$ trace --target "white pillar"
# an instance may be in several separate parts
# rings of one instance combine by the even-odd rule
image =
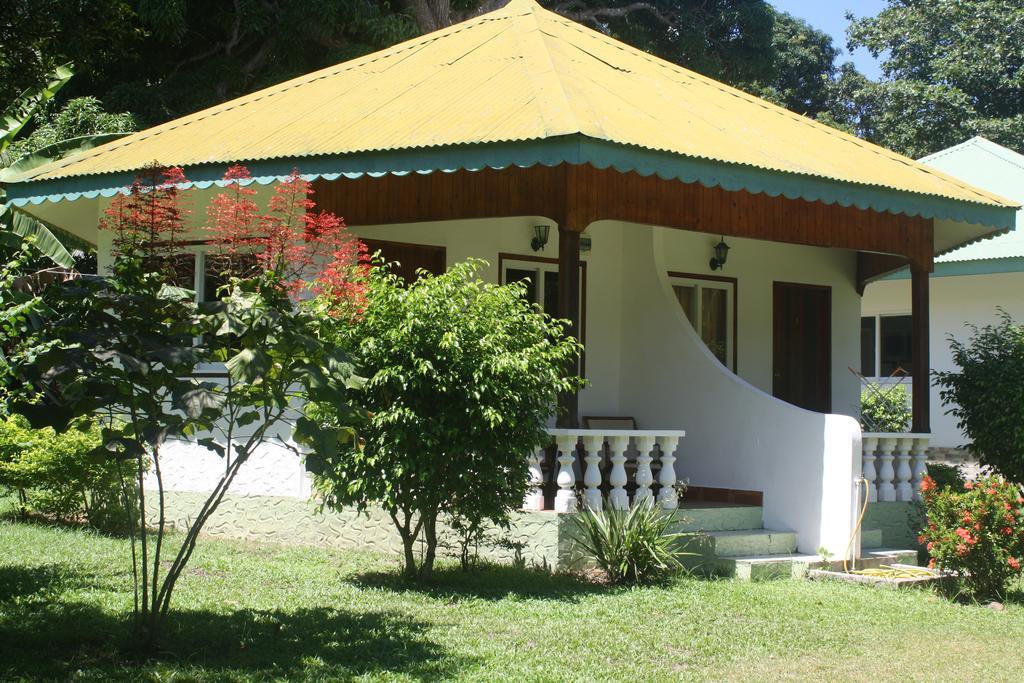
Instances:
[[[575,476],[573,467],[578,436],[574,433],[563,435],[557,435],[556,440],[558,455],[559,469],[556,481],[559,489],[556,494],[554,507],[556,512],[565,513],[575,512],[577,507],[577,497],[575,491]]]
[[[543,484],[543,474],[541,466],[541,460],[545,454],[545,449],[540,449],[529,455],[529,480],[530,486],[524,499],[523,510],[530,510],[539,511],[544,509],[544,497],[542,488]]]
[[[878,460],[880,461],[879,474],[878,499],[884,502],[896,502],[896,490],[894,485],[895,473],[893,465],[893,452],[898,438],[892,437],[884,437],[879,440],[879,453]]]
[[[602,435],[586,434],[582,439],[585,451],[585,458],[586,468],[584,474],[584,483],[586,487],[584,503],[591,510],[598,511],[602,509],[602,495],[600,489],[602,478],[600,470],[600,465],[603,455],[604,439]]]
[[[675,487],[676,481],[676,476],[674,465],[676,459],[674,454],[679,441],[679,437],[659,436],[656,440],[660,453],[659,491],[657,497],[663,509],[676,509],[678,505],[678,499]]]
[[[652,457],[651,453],[655,444],[655,436],[636,436],[635,442],[638,453],[637,460],[637,467],[635,477],[636,489],[633,502],[634,506],[641,504],[645,500],[653,498],[653,474],[651,468]]]
[[[624,465],[626,460],[626,454],[629,444],[629,436],[613,436],[608,439],[612,467],[609,478],[611,489],[609,496],[609,503],[612,508],[619,510],[627,510],[629,505],[627,493],[624,488],[627,482],[627,477]]]
[[[924,477],[927,473],[927,454],[929,438],[916,438],[914,442],[912,453],[912,486],[915,500],[922,500],[920,486]]]
[[[913,474],[910,465],[910,451],[913,445],[914,439],[903,437],[898,439],[895,451],[896,465],[895,473],[897,482],[896,486],[897,500],[902,501],[912,501],[914,493],[911,483]]]
[[[862,449],[862,475],[867,483],[868,501],[874,502],[878,500],[877,484],[877,473],[875,464],[876,458],[876,451],[879,441],[877,437],[864,437]]]

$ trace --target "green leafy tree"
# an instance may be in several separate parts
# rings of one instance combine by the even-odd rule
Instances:
[[[970,440],[966,446],[980,461],[1016,484],[1024,486],[1024,325],[1016,324],[1005,311],[1000,310],[999,323],[982,327],[970,326],[972,333],[968,341],[962,342],[950,336],[949,341],[956,370],[935,372],[934,377],[947,412],[956,418],[958,426]]]
[[[75,99],[52,116],[43,117],[41,126],[27,137],[18,138],[33,122],[39,123],[40,115],[73,76],[70,65],[62,65],[44,76],[45,86],[26,89],[3,112],[0,134],[0,183],[13,179],[30,170],[65,156],[86,150],[122,135],[135,124],[129,115],[110,115],[103,112],[98,102],[91,98]],[[32,238],[35,246],[45,258],[64,268],[73,269],[82,259],[76,259],[68,247],[77,248],[84,254],[91,246],[66,232],[4,204],[6,192],[0,185],[0,234],[13,234],[25,239]],[[8,235],[0,244],[0,257],[11,257],[11,249],[17,249],[19,240],[12,240]],[[36,271],[46,266],[41,262],[36,262]]]
[[[907,431],[913,414],[908,401],[908,394],[905,387],[901,384],[885,386],[875,382],[869,382],[862,388],[860,408],[860,421],[863,430],[870,432],[899,433]]]
[[[14,0],[11,10],[0,17],[0,44],[13,46],[8,62],[0,55],[0,83],[30,85],[63,60],[77,64],[79,73],[72,94],[97,96],[112,109],[129,111],[146,124],[159,123],[253,91],[430,32],[504,5],[507,0],[309,0],[305,2],[262,2],[204,3],[193,0],[160,3],[149,0],[84,0],[72,4],[58,0]],[[765,0],[542,0],[546,8],[668,60],[768,98],[801,113],[816,115],[832,74],[834,50],[827,35],[771,7]]]
[[[8,150],[9,158],[18,163],[26,156],[49,148],[50,152],[44,155],[46,163],[52,160],[52,151],[61,143],[93,136],[111,136],[102,138],[101,143],[136,130],[136,123],[131,113],[111,113],[106,111],[100,101],[93,97],[80,97],[67,101],[62,107],[43,106],[32,121],[34,128],[28,136],[13,142]],[[23,161],[16,170],[22,172],[29,169]],[[77,146],[72,149],[72,154],[81,150]]]
[[[299,278],[325,255],[333,276],[331,292],[344,291],[345,256],[341,221],[328,214],[311,214],[310,187],[297,174],[279,187],[267,213],[256,212],[239,181],[249,175],[235,167],[225,180],[235,191],[214,199],[209,232],[224,257],[244,251],[256,261],[241,269],[226,258],[218,300],[198,308],[192,291],[173,286],[173,265],[185,233],[179,185],[186,181],[180,169],[152,169],[133,184],[128,195],[115,197],[100,228],[112,231],[116,257],[109,277],[84,277],[43,292],[50,312],[35,329],[42,353],[22,354],[17,370],[23,383],[35,389],[34,401],[19,401],[13,408],[39,427],[51,425],[63,431],[73,419],[97,415],[102,421],[100,453],[132,463],[135,478],[131,526],[136,625],[140,648],[150,649],[158,643],[176,585],[195,549],[198,537],[242,467],[258,447],[273,440],[287,445],[288,428],[300,414],[297,407],[306,397],[345,405],[344,383],[353,381],[350,363],[314,336],[319,322],[310,308],[295,302]],[[192,442],[223,457],[223,472],[190,523],[179,546],[168,553],[161,455],[169,441]],[[227,374],[220,382],[197,378],[195,371],[200,362],[223,362]],[[330,433],[336,443],[343,429],[335,426]],[[336,247],[324,254],[310,247]]]
[[[32,430],[23,418],[12,416],[0,419],[0,482],[18,491],[23,514],[30,511],[64,521],[84,521],[94,528],[113,531],[126,529],[125,485],[132,477],[130,463],[96,457],[95,452],[100,444],[100,428],[87,420],[60,434],[50,428]]]
[[[563,325],[539,312],[525,299],[523,284],[499,285],[481,283],[478,272],[482,262],[469,260],[436,277],[425,272],[410,286],[383,267],[375,268],[369,278],[364,307],[355,317],[332,315],[326,306],[322,319],[336,322],[323,330],[328,339],[356,358],[367,381],[357,396],[369,415],[357,428],[358,442],[318,443],[305,461],[328,508],[381,506],[389,514],[404,544],[405,575],[425,577],[431,574],[438,545],[438,522],[445,516],[476,524],[508,525],[511,512],[521,506],[528,484],[527,454],[550,441],[544,425],[556,409],[558,393],[580,388],[581,379],[566,376],[565,367],[581,351],[577,342],[565,335]],[[299,433],[318,425],[347,424],[348,414],[338,414],[334,403],[315,402]],[[425,544],[425,556],[417,569],[414,547],[421,537]]]
[[[848,121],[863,137],[917,159],[978,134],[1015,149],[1024,149],[1024,14],[1024,5],[1006,0],[890,0],[878,16],[852,19],[848,32],[850,48],[865,47],[876,57],[884,56],[882,81],[876,83],[864,80],[852,87],[854,119]]]

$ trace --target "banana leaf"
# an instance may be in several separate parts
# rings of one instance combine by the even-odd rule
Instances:
[[[70,63],[58,67],[48,74],[46,85],[40,88],[31,88],[26,90],[10,105],[5,109],[0,119],[0,152],[9,146],[20,131],[32,118],[43,103],[50,99],[69,81],[73,74]]]

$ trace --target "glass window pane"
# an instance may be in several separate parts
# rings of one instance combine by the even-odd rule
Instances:
[[[695,299],[696,287],[692,285],[674,285],[673,289],[686,316],[695,330],[699,331],[699,327],[695,317],[696,308]]]
[[[537,290],[536,283],[537,271],[531,270],[511,268],[507,268],[505,272],[505,283],[509,283],[525,281],[527,290],[527,299],[532,302],[537,302]]]
[[[909,375],[912,367],[911,351],[912,347],[912,316],[885,316],[880,318],[880,376]]]
[[[876,319],[874,316],[861,318],[861,337],[860,341],[861,357],[861,374],[867,377],[872,377],[876,376],[875,359]]]
[[[701,336],[705,343],[715,356],[725,365],[729,366],[728,351],[728,337],[727,333],[728,323],[728,314],[727,291],[722,289],[703,287],[701,291]]]
[[[553,317],[558,317],[558,275],[557,271],[548,271],[544,273],[544,285],[543,308],[544,312]]]
[[[219,298],[218,293],[219,288],[226,284],[231,275],[242,278],[254,275],[258,265],[254,254],[236,254],[232,255],[208,253],[205,257],[203,297],[201,301],[213,301]]]

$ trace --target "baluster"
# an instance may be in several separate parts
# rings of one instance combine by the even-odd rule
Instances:
[[[544,509],[544,496],[542,488],[544,481],[541,465],[541,461],[545,453],[545,449],[539,449],[528,457],[529,463],[528,467],[529,473],[529,480],[530,486],[524,499],[523,509],[539,511]]]
[[[678,508],[678,499],[675,487],[676,481],[676,475],[674,465],[676,459],[674,454],[680,438],[671,436],[658,436],[656,440],[660,453],[659,491],[657,497],[663,509],[671,510]]]
[[[613,436],[608,438],[612,467],[609,477],[609,482],[612,486],[609,496],[609,504],[613,509],[622,510],[628,509],[629,503],[627,493],[624,488],[627,482],[627,477],[624,465],[626,460],[626,453],[629,446],[629,436]]]
[[[927,472],[927,462],[929,438],[916,438],[914,442],[912,454],[912,484],[915,500],[921,500],[922,498],[920,487],[922,481]]]
[[[584,504],[591,510],[598,511],[602,509],[602,495],[600,489],[602,478],[600,470],[600,465],[603,455],[604,437],[600,435],[586,434],[583,438],[586,468],[584,474],[584,483],[586,487]]]
[[[896,490],[893,482],[895,477],[895,473],[893,465],[894,456],[893,451],[896,446],[897,438],[893,437],[880,438],[879,445],[879,453],[878,460],[880,461],[879,474],[878,499],[884,502],[894,502],[896,499]]]
[[[911,479],[913,475],[910,465],[910,451],[913,445],[914,440],[904,437],[897,439],[896,452],[896,476],[897,482],[896,486],[897,500],[902,501],[909,501],[913,499],[914,492],[911,483]]]
[[[556,512],[567,513],[575,512],[577,507],[577,497],[575,491],[575,476],[573,468],[578,437],[575,433],[556,435],[556,442],[558,450],[558,461],[560,466],[556,481],[559,489],[556,494],[554,507]]]
[[[645,500],[653,498],[652,484],[654,480],[651,468],[652,457],[651,453],[655,443],[655,436],[636,436],[635,442],[638,453],[637,458],[637,467],[635,476],[636,490],[634,494],[633,505],[639,505]]]
[[[868,499],[871,503],[878,500],[876,480],[878,476],[876,469],[876,451],[879,439],[876,437],[870,437],[864,436],[862,444],[862,476],[867,481]]]

